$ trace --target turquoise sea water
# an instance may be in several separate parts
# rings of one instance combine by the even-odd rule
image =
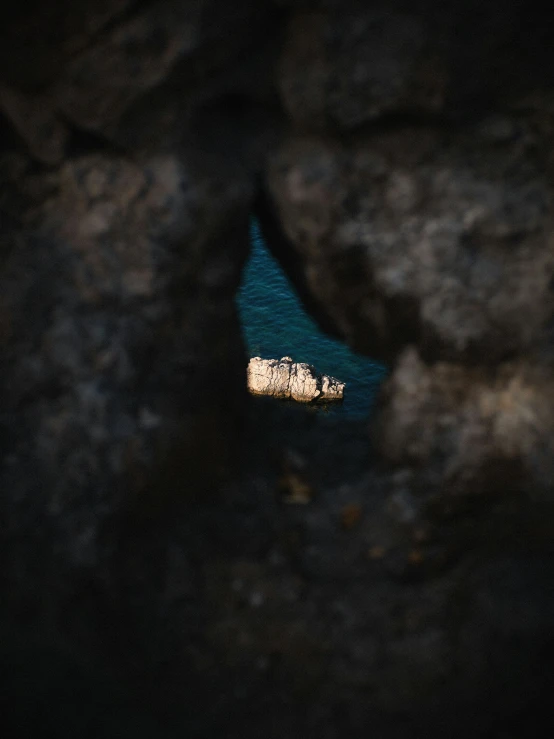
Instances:
[[[385,368],[380,364],[350,351],[346,346],[323,333],[311,317],[305,312],[299,299],[284,273],[265,245],[256,222],[251,223],[252,252],[246,267],[238,299],[239,309],[249,355],[278,359],[284,356],[291,356],[294,361],[307,362],[314,365],[318,371],[331,375],[346,383],[344,402],[316,406],[323,412],[344,414],[352,418],[362,418],[368,415],[378,387],[385,374]]]

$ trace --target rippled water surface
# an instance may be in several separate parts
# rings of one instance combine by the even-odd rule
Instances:
[[[295,361],[312,363],[317,370],[336,377],[346,383],[344,403],[317,406],[324,412],[344,414],[354,418],[361,418],[368,415],[378,387],[385,374],[384,366],[352,352],[344,345],[323,333],[312,319],[304,310],[298,297],[281,268],[266,248],[257,225],[254,220],[251,227],[252,252],[246,268],[238,300],[242,323],[250,356],[260,356],[264,358],[278,358],[289,355]]]

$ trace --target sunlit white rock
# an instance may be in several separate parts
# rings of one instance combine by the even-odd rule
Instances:
[[[291,398],[300,402],[339,400],[343,399],[345,384],[330,376],[318,373],[312,365],[293,362],[291,357],[284,357],[279,360],[255,357],[250,360],[247,371],[247,384],[250,392],[257,395],[267,395],[280,398]]]

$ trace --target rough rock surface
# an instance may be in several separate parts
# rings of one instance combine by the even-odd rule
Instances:
[[[541,25],[529,20],[519,28],[524,6],[514,2],[500,23],[494,2],[483,9],[478,26],[474,6],[454,3],[447,18],[438,5],[422,8],[377,3],[370,10],[355,2],[340,6],[332,1],[293,13],[280,61],[279,86],[291,124],[280,145],[269,156],[261,215],[275,252],[282,251],[302,294],[309,294],[311,310],[356,350],[391,363],[394,372],[381,401],[382,420],[377,419],[373,436],[385,459],[407,462],[419,471],[422,486],[447,495],[457,468],[455,487],[471,490],[479,469],[522,464],[516,479],[523,495],[550,488],[549,440],[554,424],[554,407],[551,402],[554,349],[554,257],[552,195],[552,82],[550,73],[528,57],[524,48],[543,39]],[[423,363],[417,382],[404,359],[411,346]],[[472,27],[474,56],[469,59],[459,29]],[[509,441],[496,431],[489,440],[486,429],[503,429],[510,424]],[[511,65],[504,48],[512,49],[513,85],[506,74]],[[485,482],[501,491],[503,475]],[[407,449],[412,446],[420,449],[417,463]],[[513,398],[514,411],[506,411],[507,398]]]
[[[250,392],[255,395],[268,395],[285,399],[289,398],[301,402],[340,400],[344,395],[345,384],[330,376],[318,373],[313,366],[305,363],[296,363],[289,357],[284,357],[279,360],[266,360],[259,357],[255,357],[249,360],[247,371],[247,386]]]
[[[360,351],[390,360],[407,342],[419,345],[426,358],[492,364],[548,344],[554,312],[554,253],[549,187],[541,162],[528,154],[524,127],[504,120],[506,138],[498,142],[491,133],[496,121],[488,119],[452,132],[426,125],[355,136],[347,145],[341,140],[293,134],[272,157],[267,180],[283,229],[302,256],[306,283],[342,336]]]
[[[552,734],[554,477],[554,262],[552,196],[554,168],[554,63],[549,15],[520,0],[506,1],[216,0],[35,0],[3,9],[0,25],[0,638],[0,734],[8,736],[181,736],[306,739],[435,737],[508,739]],[[368,442],[364,424],[322,416],[309,406],[250,399],[244,380],[245,357],[234,301],[248,247],[248,220],[254,207],[270,244],[318,321],[353,347],[392,365]],[[301,369],[299,395],[315,377]]]
[[[383,410],[374,436],[385,457],[397,465],[406,465],[417,470],[418,483],[423,488],[444,487],[445,506],[454,505],[457,497],[510,495],[524,490],[536,500],[551,499],[554,476],[554,418],[550,401],[554,396],[554,375],[546,369],[524,360],[502,364],[492,373],[473,367],[464,368],[456,364],[438,363],[429,368],[422,362],[413,348],[402,355],[394,372],[383,390]]]

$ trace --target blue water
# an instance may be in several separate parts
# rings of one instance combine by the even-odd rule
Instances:
[[[316,406],[323,412],[344,414],[352,418],[363,418],[369,414],[377,390],[385,374],[385,368],[380,364],[350,351],[346,346],[323,333],[311,317],[305,312],[299,299],[284,273],[265,245],[256,221],[252,221],[251,228],[252,251],[244,273],[238,299],[239,309],[249,355],[278,359],[284,356],[291,356],[294,361],[307,362],[314,365],[318,371],[331,375],[346,383],[344,402]]]

